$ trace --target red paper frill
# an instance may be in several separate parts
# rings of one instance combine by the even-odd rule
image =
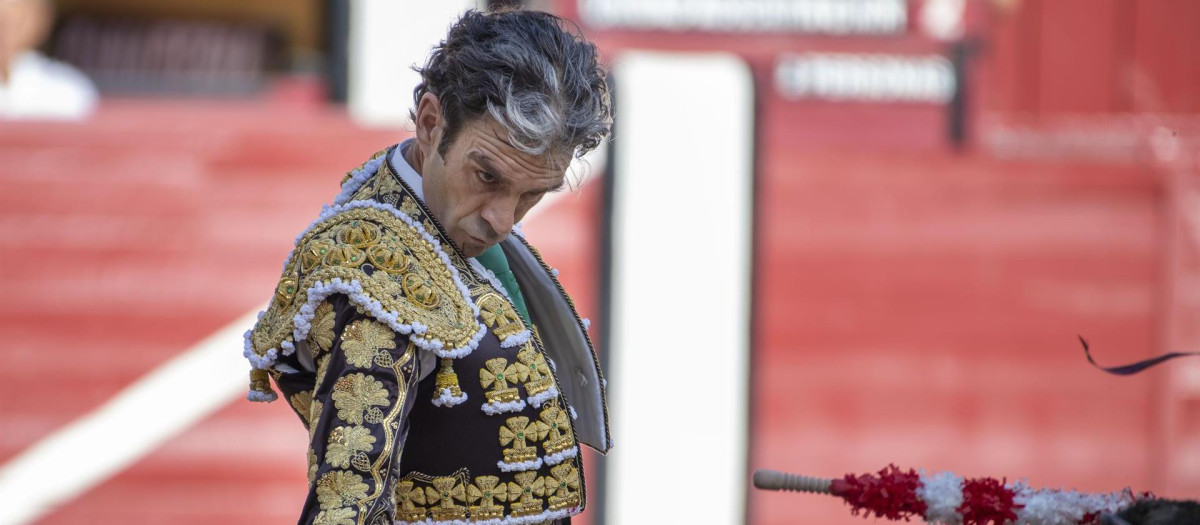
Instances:
[[[1008,521],[1016,521],[1018,516],[1016,511],[1024,506],[1014,503],[1014,493],[1005,486],[1005,481],[998,481],[992,478],[985,477],[965,480],[962,488],[963,502],[956,510],[962,517],[962,525],[1003,525]]]
[[[833,480],[830,489],[833,494],[842,497],[852,509],[852,514],[857,516],[861,511],[866,518],[875,517],[893,520],[903,519],[907,521],[912,517],[923,517],[928,506],[917,496],[917,490],[921,484],[920,476],[913,470],[903,471],[893,464],[881,470],[876,474],[848,475],[841,479]]]

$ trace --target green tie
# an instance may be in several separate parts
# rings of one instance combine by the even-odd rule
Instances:
[[[527,327],[532,327],[526,305],[521,291],[501,246],[497,244],[490,247],[482,254],[476,258],[482,265],[493,273],[508,292],[511,300]]]

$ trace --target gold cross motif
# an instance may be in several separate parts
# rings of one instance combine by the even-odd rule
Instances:
[[[524,330],[524,325],[518,313],[505,299],[494,293],[487,293],[476,302],[480,310],[480,317],[488,327],[491,327],[498,338],[503,340]]]
[[[504,462],[510,464],[536,460],[537,456],[536,449],[527,445],[527,440],[535,440],[543,438],[547,431],[539,421],[530,422],[528,417],[519,416],[507,419],[505,426],[501,427],[499,436],[500,444],[506,446],[512,443],[512,447],[503,450]]]
[[[580,505],[580,497],[578,491],[580,484],[578,471],[569,463],[563,463],[551,469],[552,478],[547,478],[545,485],[546,492],[549,496],[549,503],[550,509],[555,511]]]
[[[476,478],[475,483],[467,487],[467,501],[471,504],[470,513],[472,518],[478,520],[497,519],[503,517],[503,508],[494,501],[505,501],[509,498],[504,485],[499,483],[499,478],[494,476],[482,476]],[[478,501],[480,505],[473,505]],[[498,484],[501,486],[497,489]]]
[[[491,359],[485,362],[485,368],[480,370],[480,383],[483,388],[494,386],[493,390],[484,392],[489,402],[511,402],[519,400],[518,390],[509,386],[509,382],[516,382],[521,380],[522,372],[515,364],[509,364],[505,358],[500,357]]]
[[[414,488],[414,483],[411,481],[398,482],[394,491],[397,504],[397,519],[413,522],[424,520],[426,512],[424,507],[426,500],[424,492],[419,488]]]
[[[541,422],[548,430],[548,439],[542,444],[547,454],[554,454],[573,447],[574,443],[569,430],[570,423],[568,414],[554,403],[543,410],[540,415]]]
[[[542,512],[544,503],[541,498],[545,493],[545,478],[537,476],[537,472],[521,472],[515,475],[516,482],[509,482],[509,499],[511,503],[512,515],[518,517],[536,514]]]
[[[526,370],[528,375],[528,380],[525,384],[527,395],[534,396],[546,391],[554,384],[544,356],[533,347],[532,343],[528,343],[518,354],[517,358]]]
[[[435,520],[463,520],[466,516],[466,510],[464,506],[454,504],[454,500],[465,501],[466,495],[462,484],[458,483],[454,478],[446,477],[433,478],[432,487],[425,487],[426,499],[430,505],[438,504],[431,511]]]

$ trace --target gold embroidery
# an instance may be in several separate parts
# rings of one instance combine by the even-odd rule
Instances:
[[[309,484],[311,485],[315,479],[318,468],[318,461],[314,450],[310,448],[308,451],[307,457],[308,471],[307,476]]]
[[[543,410],[540,415],[541,422],[548,431],[548,438],[544,441],[543,446],[547,454],[554,454],[572,448],[574,443],[569,430],[570,421],[567,412],[552,404]]]
[[[504,489],[504,485],[499,483],[498,477],[491,476],[476,477],[475,484],[467,486],[467,495],[472,519],[477,520],[498,519],[503,517],[503,508],[494,502],[498,500],[502,502],[507,500],[507,493]],[[473,505],[478,501],[480,505]],[[499,490],[496,489],[499,484]]]
[[[331,396],[338,411],[338,418],[352,424],[362,424],[365,420],[370,423],[378,423],[382,418],[382,413],[376,406],[389,406],[388,393],[381,382],[361,373],[340,377],[335,384]]]
[[[563,463],[551,468],[551,477],[547,477],[545,483],[545,491],[549,496],[549,509],[555,511],[580,505],[580,496],[579,492],[580,484],[579,474],[576,468],[569,463]]]
[[[439,505],[432,508],[431,512],[435,520],[462,520],[466,518],[466,508],[460,505],[455,505],[453,500],[464,501],[466,497],[463,485],[457,482],[453,477],[437,477],[432,480],[433,487],[425,487],[427,503],[431,505]]]
[[[361,426],[353,426],[349,427],[339,426],[332,430],[328,436],[328,442],[325,454],[325,462],[332,466],[342,468],[346,468],[352,465],[358,470],[365,471],[370,469],[370,463],[365,453],[370,452],[374,447],[376,440],[369,428]]]
[[[375,267],[391,274],[396,274],[401,273],[407,270],[409,266],[410,260],[404,253],[402,249],[386,244],[378,244],[369,248],[366,253],[369,260]]]
[[[323,263],[329,266],[340,266],[348,268],[356,268],[361,265],[366,261],[366,256],[364,251],[353,246],[349,245],[337,245],[325,255]]]
[[[278,304],[284,305],[289,304],[295,296],[298,290],[296,279],[289,276],[281,279],[278,284],[276,289],[275,300]]]
[[[389,165],[386,163],[381,166],[381,172],[375,178],[377,181],[375,196],[375,200],[389,204],[396,205],[398,201],[405,192],[404,188],[400,184],[397,180],[398,177],[394,174]]]
[[[426,503],[425,495],[421,488],[414,488],[414,482],[410,481],[403,481],[396,484],[395,491],[395,498],[397,502],[396,516],[398,520],[413,522],[424,520],[426,513],[424,506]]]
[[[314,354],[331,350],[335,337],[334,329],[336,317],[332,304],[325,300],[316,308],[308,337],[310,344],[314,350]]]
[[[516,482],[509,482],[509,499],[511,503],[511,512],[513,516],[521,517],[540,513],[543,509],[543,502],[541,498],[545,492],[545,479],[538,476],[536,472],[519,472],[514,477]]]
[[[522,332],[525,328],[517,311],[509,305],[507,301],[495,293],[488,293],[478,299],[477,304],[480,310],[480,317],[488,327],[493,327],[493,331],[499,339],[503,340],[515,334]]]
[[[419,217],[420,210],[414,199],[407,195],[404,195],[401,200],[401,204],[398,209],[402,212],[415,219]]]
[[[285,267],[276,298],[256,325],[251,335],[253,347],[260,357],[273,348],[278,349],[294,330],[294,319],[308,299],[308,291],[318,282],[329,283],[337,279],[344,283],[358,282],[362,286],[364,295],[379,303],[384,311],[398,313],[397,321],[404,324],[420,323],[429,328],[423,333],[412,337],[441,341],[446,348],[466,348],[480,327],[471,304],[455,283],[451,271],[430,240],[415,228],[387,211],[370,208],[355,208],[321,221],[301,238],[293,255]],[[376,236],[373,228],[379,228],[378,238],[405,249],[405,256],[411,259],[399,281],[393,280],[387,271],[376,271],[369,275],[360,266],[366,258],[366,252],[350,243],[362,243]],[[322,248],[326,251],[317,263],[316,258]],[[358,226],[345,226],[355,221],[361,221]],[[338,236],[348,242],[338,243]]]
[[[509,386],[509,382],[516,382],[520,380],[520,372],[515,364],[509,364],[505,358],[500,357],[487,360],[484,368],[480,370],[480,379],[481,387],[486,388],[494,386],[493,390],[485,392],[485,396],[489,402],[501,403],[506,402],[513,402],[519,400],[518,390]]]
[[[327,373],[330,360],[330,354],[327,353],[321,354],[316,357],[316,381],[315,385],[319,386],[324,384]]]
[[[366,497],[368,486],[360,475],[349,471],[338,470],[325,473],[318,481],[316,489],[318,500],[322,509],[328,509],[356,503]]]
[[[323,404],[319,399],[314,399],[310,402],[310,406],[308,414],[308,420],[310,421],[309,430],[310,442],[314,436],[315,431],[322,415],[323,409]]]
[[[375,483],[375,491],[371,496],[371,500],[381,496],[387,485],[386,480],[392,468],[392,464],[399,461],[398,452],[393,450],[396,443],[396,434],[400,426],[398,419],[403,412],[407,391],[405,387],[408,383],[406,375],[393,365],[392,370],[396,375],[396,384],[398,385],[397,398],[387,416],[380,415],[380,421],[383,432],[383,449],[373,465],[369,465],[372,477]],[[415,356],[416,348],[410,341],[404,352],[399,358],[400,363],[410,363]]]
[[[304,250],[299,253],[299,262],[300,270],[305,273],[310,272],[317,267],[323,262],[326,255],[337,246],[333,243],[323,239],[318,239],[306,246]]]
[[[377,366],[384,368],[393,368],[394,362],[390,352],[380,350],[375,353],[374,362]]]
[[[528,395],[533,396],[540,394],[546,391],[555,384],[547,365],[544,356],[533,347],[532,343],[527,343],[518,354],[517,358],[528,370],[528,380],[525,384],[526,391]]]
[[[365,181],[361,185],[347,201],[358,201],[370,199],[375,193],[376,177],[372,176]]]
[[[537,458],[536,448],[529,446],[526,440],[537,440],[544,436],[546,432],[539,421],[530,422],[528,417],[520,416],[507,419],[505,426],[501,427],[499,433],[500,444],[504,446],[512,444],[511,448],[503,449],[503,462],[511,464],[532,461]]]
[[[345,507],[340,507],[334,509],[322,510],[315,519],[314,525],[355,525],[355,519],[356,514],[355,510]]]
[[[434,284],[430,278],[411,272],[403,275],[401,283],[402,288],[406,296],[416,304],[427,309],[431,309],[436,308],[440,301],[439,294],[434,288]]]
[[[396,348],[395,333],[386,325],[380,322],[369,319],[360,319],[352,323],[344,329],[341,347],[346,360],[350,365],[358,367],[369,367],[376,356],[382,350]]]
[[[377,243],[382,236],[382,232],[379,226],[366,221],[353,220],[346,225],[337,230],[335,237],[339,244],[347,244],[359,249],[363,249],[371,246]]]
[[[305,424],[306,429],[311,425],[310,414],[312,399],[312,393],[309,391],[302,391],[292,396],[289,400],[290,403]]]

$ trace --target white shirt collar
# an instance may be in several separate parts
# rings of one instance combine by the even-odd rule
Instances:
[[[413,191],[420,200],[424,202],[422,178],[406,160],[402,152],[407,148],[411,146],[414,139],[408,139],[392,150],[390,161],[397,174]]]

